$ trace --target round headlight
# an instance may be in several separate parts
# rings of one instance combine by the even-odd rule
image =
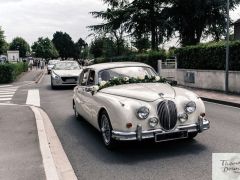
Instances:
[[[146,107],[142,107],[138,109],[137,112],[137,117],[142,120],[147,118],[149,115],[149,109]]]
[[[193,113],[196,109],[196,103],[192,101],[188,103],[185,105],[185,112],[189,114]]]
[[[150,118],[149,121],[149,125],[151,128],[155,128],[158,124],[158,119],[156,118]]]

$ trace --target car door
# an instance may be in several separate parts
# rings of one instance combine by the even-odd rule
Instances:
[[[81,116],[88,120],[87,117],[88,117],[86,109],[86,98],[84,97],[85,95],[84,91],[85,91],[86,86],[88,78],[89,70],[90,69],[84,69],[80,75],[78,86],[76,88],[75,99],[76,97],[76,107],[78,111]]]
[[[86,114],[86,119],[88,119],[90,123],[94,125],[94,124],[93,120],[92,122],[93,112],[94,114],[93,109],[96,109],[92,107],[95,105],[96,105],[94,98],[94,95],[92,94],[91,87],[95,85],[95,71],[90,69],[89,72],[87,82],[85,88],[84,86],[85,90],[83,90],[83,95],[84,107],[83,107]]]

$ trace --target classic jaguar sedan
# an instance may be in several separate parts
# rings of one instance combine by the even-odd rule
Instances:
[[[122,63],[106,63],[89,66],[83,70],[80,76],[78,86],[74,87],[73,106],[76,118],[82,117],[86,120],[101,132],[103,141],[106,147],[113,148],[117,141],[129,141],[136,140],[140,141],[144,139],[152,139],[156,142],[187,138],[194,138],[197,134],[209,129],[210,122],[205,117],[205,107],[203,101],[194,93],[185,89],[170,86],[163,78],[159,77],[153,68],[145,64],[140,63],[126,62]]]
[[[79,76],[82,71],[82,69],[78,62],[74,61],[59,61],[58,63],[53,66],[51,73],[51,85],[52,89],[55,89],[56,87],[63,86],[73,86],[77,85],[78,80]]]

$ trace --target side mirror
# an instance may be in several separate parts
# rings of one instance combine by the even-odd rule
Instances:
[[[88,87],[86,87],[86,92],[91,92],[93,96],[99,89],[99,86],[95,85],[94,86]]]

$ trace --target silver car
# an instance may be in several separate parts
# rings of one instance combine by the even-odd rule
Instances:
[[[47,68],[48,74],[50,74],[52,69],[56,63],[57,65],[57,63],[61,61],[59,60],[50,60],[48,63]]]
[[[78,62],[74,61],[61,61],[54,65],[53,69],[52,67],[51,76],[51,86],[53,90],[55,87],[64,86],[73,86],[77,84],[79,76],[82,71],[82,69]]]

